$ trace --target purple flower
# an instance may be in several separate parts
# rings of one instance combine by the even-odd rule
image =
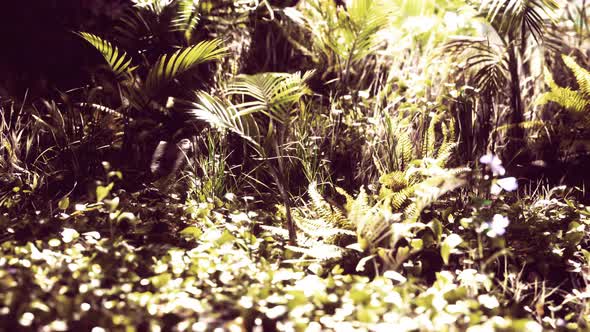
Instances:
[[[491,222],[487,222],[485,223],[487,230],[488,228],[487,234],[488,236],[494,238],[492,237],[500,236],[504,235],[507,227],[508,227],[509,223],[510,222],[508,218],[499,214],[495,214]]]
[[[503,175],[506,173],[505,169],[502,165],[502,161],[496,156],[490,153],[489,153],[479,158],[480,163],[484,164],[488,166],[492,172],[494,176]]]

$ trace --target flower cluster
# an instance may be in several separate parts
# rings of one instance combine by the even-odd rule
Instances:
[[[486,231],[486,235],[493,238],[495,237],[504,235],[507,228],[510,222],[508,218],[504,216],[496,213],[493,217],[491,222],[486,222],[481,225],[480,232]]]
[[[490,193],[493,195],[499,195],[504,190],[508,192],[515,191],[518,187],[518,183],[516,178],[512,177],[503,177],[506,173],[506,169],[503,167],[501,159],[495,155],[488,153],[479,159],[480,163],[484,164],[488,170],[492,172],[493,178],[491,184]],[[504,235],[510,222],[508,218],[500,214],[495,214],[491,221],[482,223],[478,231],[487,233],[486,235],[493,238]]]
[[[506,178],[493,179],[490,191],[493,195],[498,195],[503,190],[510,192],[516,190],[518,187],[517,179],[513,177],[504,177]],[[496,156],[490,153],[488,153],[479,159],[480,163],[485,164],[491,171],[494,177],[500,176],[504,176],[506,172],[505,168],[502,165],[502,161]]]

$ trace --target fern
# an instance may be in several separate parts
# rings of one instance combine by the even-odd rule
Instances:
[[[193,46],[181,49],[171,54],[164,55],[160,56],[156,62],[149,71],[146,82],[146,88],[150,91],[155,91],[170,81],[177,76],[193,68],[197,65],[205,62],[219,59],[227,54],[227,49],[223,47],[220,38],[208,41],[203,41]]]
[[[349,224],[348,220],[344,215],[340,209],[331,205],[321,196],[317,190],[317,184],[313,181],[308,187],[308,195],[310,196],[314,211],[318,214],[320,218],[324,220],[328,223],[334,226],[339,227],[345,227]]]
[[[397,136],[397,142],[395,150],[397,155],[400,162],[399,165],[399,169],[403,169],[407,168],[410,163],[413,159],[414,145],[412,141],[408,132],[402,130]]]
[[[368,195],[362,186],[360,190],[356,198],[355,198],[350,195],[342,188],[336,187],[336,191],[345,197],[346,197],[346,203],[345,207],[347,216],[347,225],[350,229],[354,229],[358,224],[360,219],[370,210],[369,199]]]
[[[581,67],[570,57],[563,55],[562,57],[564,62],[573,73],[580,89],[578,90],[574,90],[568,87],[561,87],[556,84],[550,72],[545,68],[545,83],[549,86],[550,91],[543,94],[537,99],[536,103],[539,105],[543,105],[549,102],[554,102],[571,111],[578,113],[586,112],[590,105],[590,72],[587,70]]]
[[[346,229],[335,227],[333,223],[323,218],[312,219],[303,217],[299,214],[294,213],[294,220],[297,227],[309,237],[317,239],[322,239],[324,243],[332,244],[336,243],[340,235],[356,235],[353,231]]]
[[[330,260],[338,259],[342,258],[345,254],[346,250],[344,248],[334,245],[326,244],[322,242],[317,242],[315,243],[308,243],[306,247],[298,246],[286,246],[286,248],[292,251],[303,254],[304,256],[303,258],[290,261],[293,262],[301,262],[305,261],[305,256],[312,257],[314,262],[324,262]]]
[[[127,54],[127,53],[121,50],[110,42],[90,33],[84,32],[76,33],[88,42],[100,52],[103,56],[116,76],[120,77],[127,73],[131,73],[136,67],[131,67],[132,59]]]
[[[590,72],[577,64],[571,57],[563,55],[562,57],[564,62],[572,72],[575,77],[580,89],[580,93],[585,96],[590,98]]]
[[[357,236],[357,242],[361,250],[364,251],[373,249],[378,247],[381,242],[386,238],[389,233],[392,223],[396,221],[392,216],[390,216],[386,209],[375,208],[364,214],[362,218],[359,222],[356,230]]]

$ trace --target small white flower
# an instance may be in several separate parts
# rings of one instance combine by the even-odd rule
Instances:
[[[498,307],[499,303],[496,297],[492,295],[483,294],[478,296],[478,300],[480,304],[489,309],[494,309]]]
[[[505,234],[506,228],[508,227],[509,223],[510,222],[508,218],[499,214],[495,214],[493,218],[491,223],[486,223],[488,231],[487,230],[487,235],[491,237],[501,236]]]
[[[502,161],[496,156],[490,153],[488,153],[479,159],[480,163],[487,165],[488,165],[494,176],[503,175],[506,173],[505,169],[502,165]]]
[[[512,177],[506,177],[508,178],[503,178],[495,180],[492,183],[491,189],[491,193],[495,195],[499,194],[502,190],[505,190],[509,192],[516,190],[518,187],[518,183],[516,178]]]

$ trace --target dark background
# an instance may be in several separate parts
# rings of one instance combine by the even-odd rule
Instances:
[[[0,15],[0,95],[23,96],[28,89],[30,95],[43,95],[56,89],[63,90],[75,88],[88,82],[89,76],[87,69],[102,61],[100,55],[90,46],[75,35],[71,31],[106,31],[105,27],[111,25],[120,14],[125,6],[124,1],[118,0],[36,0],[32,1],[7,1],[2,7]]]

